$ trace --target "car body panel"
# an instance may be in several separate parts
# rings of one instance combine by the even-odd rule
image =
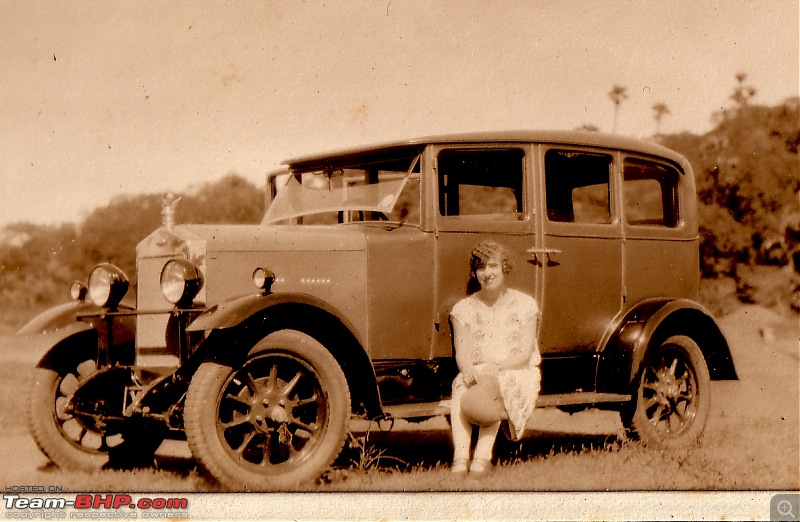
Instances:
[[[371,358],[378,360],[403,358],[428,360],[434,356],[431,349],[434,324],[433,295],[431,291],[433,274],[430,268],[433,263],[434,249],[434,238],[416,228],[384,227],[377,225],[351,225],[364,229],[367,245],[367,256],[365,270],[367,288],[374,290],[367,292],[368,345],[367,350]],[[385,306],[390,301],[393,306]]]

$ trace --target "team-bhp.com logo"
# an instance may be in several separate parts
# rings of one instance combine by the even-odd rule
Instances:
[[[179,498],[143,497],[135,499],[128,494],[76,494],[74,500],[64,497],[51,497],[47,498],[23,496],[19,494],[6,494],[2,498],[6,510],[5,519],[25,519],[86,518],[94,519],[107,518],[150,518],[165,519],[188,518],[188,498]]]

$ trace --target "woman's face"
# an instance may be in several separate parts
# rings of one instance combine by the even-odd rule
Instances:
[[[492,256],[480,267],[476,271],[476,277],[483,290],[497,290],[503,288],[505,275],[503,272],[502,261],[498,256]]]

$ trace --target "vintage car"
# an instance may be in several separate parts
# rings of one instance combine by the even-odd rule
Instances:
[[[203,468],[226,487],[243,490],[279,489],[316,478],[341,454],[351,420],[424,419],[449,413],[446,402],[456,372],[449,315],[452,306],[472,290],[468,274],[469,252],[479,239],[492,238],[505,245],[516,259],[510,285],[534,296],[543,312],[540,331],[542,389],[537,405],[575,411],[591,407],[617,411],[631,436],[662,449],[699,442],[710,408],[710,380],[737,379],[727,342],[710,313],[698,304],[698,232],[693,174],[686,158],[652,143],[595,133],[523,131],[424,138],[289,160],[285,170],[267,176],[267,210],[260,225],[187,225],[173,223],[174,199],[165,199],[164,223],[137,246],[135,307],[123,300],[129,285],[127,276],[114,265],[98,263],[85,283],[73,284],[73,301],[45,312],[21,329],[26,343],[42,354],[31,396],[30,427],[38,446],[56,464],[66,468],[99,469],[115,459],[141,457],[145,463],[165,438],[184,439]]]

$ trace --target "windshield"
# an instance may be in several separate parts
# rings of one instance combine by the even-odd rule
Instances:
[[[343,168],[296,173],[288,173],[276,179],[276,195],[266,212],[262,224],[290,223],[295,224],[327,224],[372,221],[386,221],[419,224],[419,155],[399,161],[395,158],[380,162],[374,162],[364,165],[354,165]]]

